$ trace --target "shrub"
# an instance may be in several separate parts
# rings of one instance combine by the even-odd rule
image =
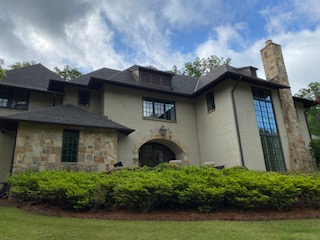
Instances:
[[[280,211],[288,210],[294,207],[320,207],[320,179],[318,174],[283,174],[272,172],[265,173],[237,167],[220,171],[214,168],[202,167],[182,167],[178,169],[167,168],[163,166],[155,169],[146,168],[124,169],[114,171],[109,174],[65,171],[51,171],[18,173],[8,179],[12,186],[11,192],[13,196],[19,199],[45,202],[59,205],[65,208],[84,209],[96,209],[114,206],[139,210],[143,212],[148,212],[159,206],[186,208],[195,208],[201,211],[208,211],[230,207],[244,210],[249,209],[276,209]]]

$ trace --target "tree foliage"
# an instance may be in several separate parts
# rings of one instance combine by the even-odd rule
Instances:
[[[6,76],[6,69],[3,68],[4,60],[2,59],[0,59],[0,80],[1,82],[2,78]]]
[[[16,62],[8,67],[12,68],[10,69],[18,69],[18,68],[31,66],[37,64],[37,62],[33,60],[31,61]]]
[[[80,71],[79,72],[77,68],[72,68],[71,66],[67,65],[66,64],[62,70],[61,70],[57,67],[54,68],[55,73],[59,75],[62,78],[67,81],[71,80],[72,79],[76,78],[82,75]]]
[[[193,78],[198,78],[204,75],[213,69],[223,65],[224,64],[230,64],[231,60],[230,58],[224,59],[223,57],[219,57],[215,55],[211,55],[210,57],[200,59],[198,56],[193,62],[189,62],[185,63],[183,68],[181,69],[177,69],[179,68],[175,65],[173,66],[172,71],[174,73],[182,74],[183,75],[187,75]]]
[[[307,118],[311,134],[314,135],[320,136],[320,107],[318,106],[314,106],[309,109],[306,113],[307,114]],[[299,91],[296,95],[298,97],[305,98],[311,100],[316,100],[317,96],[320,96],[320,82],[311,82],[308,86],[308,88],[304,88],[300,90]]]

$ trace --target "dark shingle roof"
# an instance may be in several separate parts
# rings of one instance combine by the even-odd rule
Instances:
[[[42,91],[48,91],[48,86],[51,79],[66,82],[53,72],[40,64],[31,65],[31,66],[8,70],[5,77],[0,81],[0,85],[10,86],[35,90]]]
[[[271,82],[257,77],[251,76],[241,71],[244,68],[236,68],[226,64],[223,65],[214,69],[205,75],[199,78],[197,86],[195,90],[195,94],[196,94],[203,91],[206,87],[211,86],[211,87],[219,83],[225,79],[229,77],[230,79],[230,77],[234,79],[253,84],[277,89],[278,88],[290,88],[287,86]]]
[[[66,84],[98,89],[104,83],[119,85],[131,88],[136,88],[146,90],[190,97],[196,96],[226,79],[230,78],[241,81],[272,88],[287,88],[288,86],[278,84],[246,74],[242,69],[253,67],[237,68],[228,65],[224,65],[215,69],[198,79],[195,79],[184,75],[174,74],[144,67],[134,65],[129,68],[122,71],[107,68],[103,68],[67,82],[63,80],[54,73],[40,64],[13,70],[9,70],[6,77],[0,83],[0,85],[7,85],[43,91],[50,91],[63,92],[63,86]],[[131,72],[138,68],[150,71],[159,72],[159,74],[165,74],[172,75],[172,83],[171,88],[166,88],[144,84],[137,81],[136,80]]]
[[[91,78],[91,77],[103,79],[107,79],[116,74],[120,72],[120,71],[112,69],[106,68],[102,68],[100,69],[87,74],[81,76],[70,81],[68,82],[70,83],[74,83],[79,84],[88,85]]]
[[[183,75],[168,73],[168,74],[172,75],[172,84],[171,89],[144,84],[137,81],[133,76],[132,71],[138,68],[144,69],[149,69],[137,65],[134,65],[123,71],[119,71],[114,75],[107,77],[103,77],[101,73],[99,77],[95,72],[87,74],[86,77],[89,86],[101,86],[102,83],[107,83],[146,90],[155,91],[171,94],[189,97],[197,96],[207,89],[216,85],[225,79],[230,78],[253,84],[274,88],[287,88],[289,87],[275,83],[253,76],[242,71],[242,70],[247,68],[256,69],[252,67],[236,68],[225,64],[225,65],[214,69],[210,72],[198,79],[196,79]],[[163,73],[167,72],[160,71],[153,69],[148,70]]]
[[[81,108],[71,105],[62,105],[60,106],[50,107],[27,112],[21,113],[0,117],[3,120],[20,121],[37,122],[55,124],[59,124],[76,126],[91,127],[111,129],[117,130],[122,133],[127,135],[134,131],[131,129],[117,123],[101,115],[95,114],[87,111]]]
[[[189,96],[190,97],[194,90],[197,82],[197,80],[187,76],[174,74],[168,72],[167,74],[173,75],[172,80],[172,85],[171,89],[167,88],[164,88],[156,86],[148,85],[137,82],[132,74],[132,70],[139,68],[148,69],[137,65],[133,65],[133,66],[112,76],[107,79],[103,78],[95,78],[91,79],[99,80],[103,82],[108,83],[119,85],[148,90],[154,91],[158,91],[167,93],[172,94]],[[159,71],[158,72],[165,73],[167,72]],[[157,70],[150,69],[150,70],[157,71]]]
[[[293,100],[299,102],[303,103],[305,109],[309,108],[313,106],[315,106],[319,104],[320,104],[320,103],[316,101],[303,98],[293,96]]]

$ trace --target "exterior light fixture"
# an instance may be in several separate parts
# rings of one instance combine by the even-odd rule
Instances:
[[[166,134],[167,130],[163,125],[159,130],[159,135],[160,133],[161,137],[164,137]]]

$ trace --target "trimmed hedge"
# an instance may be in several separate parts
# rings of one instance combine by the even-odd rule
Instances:
[[[283,174],[272,172],[259,172],[237,167],[221,170],[203,167],[184,167],[180,169],[171,168],[166,165],[161,165],[153,169],[146,168],[128,169],[122,169],[114,171],[109,174],[101,173],[96,173],[57,171],[29,172],[19,173],[9,177],[8,180],[12,186],[11,192],[13,197],[23,200],[30,200],[60,205],[65,208],[84,209],[95,209],[113,207],[138,210],[144,212],[148,212],[157,207],[186,208],[194,208],[200,211],[208,211],[231,207],[242,210],[251,209],[275,209],[280,211],[289,210],[294,207],[311,207],[318,208],[320,200],[320,178],[318,174]]]

